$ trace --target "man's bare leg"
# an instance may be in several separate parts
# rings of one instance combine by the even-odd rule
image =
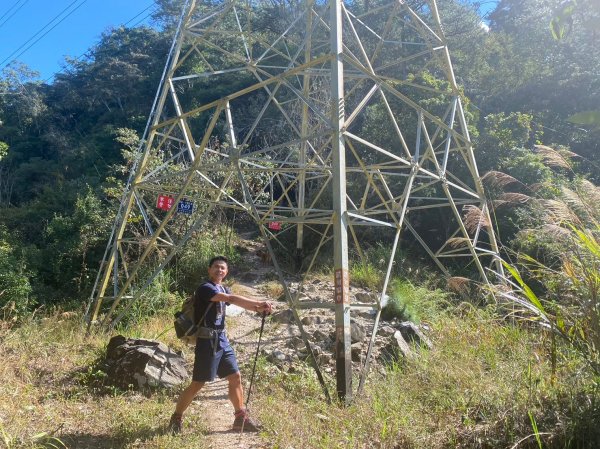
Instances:
[[[236,412],[244,408],[243,391],[240,372],[238,372],[230,375],[226,377],[228,384],[228,396]]]
[[[189,406],[197,394],[201,389],[204,386],[205,382],[192,381],[180,395],[176,405],[175,414],[181,417],[185,411]]]

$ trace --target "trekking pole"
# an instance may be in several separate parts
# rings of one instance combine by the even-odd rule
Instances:
[[[258,341],[255,355],[253,365],[249,387],[248,392],[246,403],[246,409],[248,406],[252,389],[253,382],[255,374],[256,365],[260,347],[264,327],[266,315],[265,311],[262,314],[262,318]]]
[[[266,312],[263,312],[262,315],[261,325],[259,335],[256,352],[254,358],[253,367],[250,380],[246,402],[246,410],[248,410],[248,406],[250,398],[254,379],[257,360],[259,353],[260,345],[264,328],[266,316]],[[244,418],[240,431],[240,438],[243,433],[245,422]]]

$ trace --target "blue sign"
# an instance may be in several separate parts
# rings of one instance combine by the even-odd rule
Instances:
[[[194,205],[193,201],[187,200],[180,200],[178,204],[177,211],[179,213],[191,215],[193,211],[193,207]]]

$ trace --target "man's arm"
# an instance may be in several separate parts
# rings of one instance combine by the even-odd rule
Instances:
[[[211,299],[211,301],[216,302],[227,302],[236,305],[245,309],[251,311],[268,314],[272,314],[272,303],[268,301],[261,301],[249,298],[239,295],[223,293],[216,293]]]

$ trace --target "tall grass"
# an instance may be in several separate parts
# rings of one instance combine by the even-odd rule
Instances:
[[[431,290],[422,286],[416,286],[407,280],[399,279],[395,279],[391,285],[389,298],[388,302],[382,311],[382,319],[387,320],[396,319],[402,321],[411,321],[417,323],[421,321],[424,316],[432,316],[445,306],[448,294],[438,290]]]
[[[176,288],[191,292],[206,277],[207,273],[208,264],[211,258],[217,255],[222,255],[228,258],[230,266],[235,266],[240,259],[240,256],[236,248],[236,236],[232,228],[228,226],[223,225],[201,232],[191,238],[177,258],[171,269],[174,273],[174,279],[177,279]]]
[[[498,297],[518,307],[511,313],[525,320],[537,322],[551,331],[551,335],[562,337],[570,347],[584,357],[595,376],[600,375],[600,188],[585,179],[575,179],[574,182],[561,185],[553,199],[531,198],[528,207],[542,219],[538,226],[520,231],[514,246],[518,251],[506,251],[513,256],[513,264],[505,264],[509,274],[508,283],[512,284],[514,290],[498,289]],[[552,155],[553,149],[545,147],[545,152]],[[555,154],[554,160],[561,155]]]
[[[421,351],[420,356],[397,365],[374,377],[368,383],[363,397],[357,397],[351,407],[327,406],[311,383],[293,379],[293,375],[281,373],[260,384],[263,389],[260,402],[261,417],[271,430],[273,448],[301,447],[306,448],[490,448],[509,447],[532,434],[530,414],[535,415],[539,437],[546,448],[572,447],[591,448],[600,443],[600,431],[588,431],[600,414],[591,383],[573,374],[583,361],[567,352],[563,354],[563,363],[552,381],[552,368],[546,341],[540,341],[536,332],[508,324],[496,318],[495,312],[466,308],[463,315],[441,314],[431,323],[434,348],[430,351]],[[587,422],[588,433],[580,435],[578,429]]]
[[[363,394],[349,407],[327,404],[311,367],[297,368],[292,372],[278,370],[263,360],[258,366],[253,399],[253,411],[265,423],[264,446],[271,448],[445,448],[508,447],[532,434],[530,415],[534,416],[541,441],[545,448],[561,447],[592,448],[600,442],[598,389],[590,378],[579,375],[584,364],[580,356],[558,342],[556,370],[550,356],[552,345],[550,339],[540,339],[538,332],[501,321],[494,311],[462,306],[456,314],[450,311],[443,299],[434,294],[418,297],[435,305],[416,304],[422,319],[428,322],[434,349],[421,351],[419,356],[384,370],[374,369]],[[95,334],[85,339],[80,316],[58,313],[30,321],[16,329],[0,331],[0,356],[3,362],[0,366],[0,423],[5,440],[15,447],[35,447],[34,436],[44,434],[64,443],[67,447],[128,448],[202,448],[207,446],[202,416],[188,413],[189,426],[199,430],[176,437],[165,435],[163,431],[173,405],[174,393],[156,393],[147,397],[133,391],[96,388],[90,380],[95,374],[90,369],[104,350],[109,335]],[[171,315],[160,312],[127,328],[127,333],[154,336],[171,323]],[[175,336],[171,331],[160,340],[178,349]],[[529,437],[520,446],[536,440]]]

